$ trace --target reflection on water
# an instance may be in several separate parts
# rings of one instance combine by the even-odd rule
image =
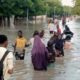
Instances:
[[[77,20],[77,23],[76,21],[72,21],[72,22],[67,23],[71,29],[74,33],[74,38],[72,40],[72,46],[73,46],[72,50],[65,51],[65,57],[63,58],[57,58],[55,64],[52,64],[48,66],[48,71],[44,72],[43,70],[43,72],[39,71],[34,71],[33,68],[31,61],[31,57],[30,48],[28,48],[26,49],[26,53],[25,60],[23,61],[15,61],[14,73],[13,74],[11,77],[11,80],[80,80],[79,73],[80,75],[80,64],[79,66],[80,62],[80,44],[79,46],[80,40],[80,24]],[[8,28],[7,27],[4,31],[4,29],[0,29],[0,33],[3,33],[7,35],[9,39],[9,47],[7,47],[11,50],[13,50],[11,44],[12,46],[12,44],[16,37],[17,33],[18,30],[22,30],[25,36],[25,37],[29,39],[32,35],[34,31],[34,30],[38,29],[37,30],[45,29],[46,34],[45,35],[45,40],[46,42],[49,38],[49,36],[47,28],[44,24],[40,24],[42,25],[29,25],[29,27],[28,27],[25,25],[21,26],[23,25],[18,26],[13,30],[12,30]]]

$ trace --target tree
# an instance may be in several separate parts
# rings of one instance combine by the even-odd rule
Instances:
[[[26,16],[26,12],[28,8],[31,16],[36,15],[38,15],[45,14],[47,10],[48,14],[52,15],[54,11],[54,7],[56,7],[56,14],[60,14],[62,12],[62,8],[60,0],[0,0],[0,16],[9,16],[13,15],[17,16],[15,15],[20,16]]]
[[[80,15],[80,0],[75,0],[75,5],[73,9],[73,13],[79,15]]]
[[[45,13],[46,9],[45,3],[44,0],[32,0],[33,6],[32,4],[32,8],[28,11],[30,11],[30,15],[32,16],[37,15],[41,15]]]
[[[72,13],[72,7],[68,6],[65,6],[63,7],[64,15],[71,15]]]
[[[49,8],[48,15],[50,16],[54,15],[54,10],[56,14],[57,15],[61,15],[63,12],[63,8],[61,3],[60,0],[46,0],[47,3]]]
[[[27,8],[29,11],[29,16],[33,16],[46,14],[46,13],[50,16],[52,16],[54,13],[54,8],[55,10],[56,15],[62,15],[63,11],[63,8],[61,4],[60,0],[0,0],[0,16],[5,18],[6,17],[7,17],[9,21],[9,18],[13,15],[17,17],[18,16],[24,17],[27,16]]]
[[[22,15],[25,11],[26,8],[31,8],[32,6],[32,1],[30,0],[1,0],[0,3],[0,16],[5,16],[18,15]]]
[[[7,16],[8,20],[8,23],[11,22],[9,21],[11,16],[13,15],[18,16],[26,16],[26,14],[27,8],[31,8],[32,6],[32,1],[30,0],[0,0],[0,14],[1,18],[0,16],[1,20],[3,18],[1,17],[6,18]],[[5,19],[4,18],[4,20],[5,20]]]

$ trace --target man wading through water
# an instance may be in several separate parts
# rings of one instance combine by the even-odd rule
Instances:
[[[8,51],[7,48],[8,44],[8,40],[6,36],[4,35],[0,35],[0,80],[8,80],[10,76],[13,72],[13,53]]]
[[[23,33],[21,30],[19,31],[18,32],[18,36],[15,42],[14,50],[15,54],[16,60],[24,60],[25,54],[25,47],[29,46],[26,44],[27,42],[26,38],[24,38]]]

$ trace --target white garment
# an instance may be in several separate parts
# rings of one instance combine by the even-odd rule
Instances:
[[[31,38],[30,40],[30,44],[32,45],[33,48],[34,42],[34,38]],[[45,43],[42,37],[41,39],[42,43],[44,44]]]
[[[55,24],[53,28],[53,31],[56,32],[57,32],[57,25]]]
[[[32,48],[34,43],[34,38],[31,38],[30,40],[30,44],[32,45]]]
[[[57,28],[56,25],[55,25],[52,23],[51,23],[47,26],[49,27],[49,31],[53,31],[57,32]]]
[[[8,80],[10,78],[10,74],[8,74],[8,70],[11,69],[13,69],[13,53],[11,52],[9,52],[5,59],[3,63],[4,65],[3,73],[4,77],[4,80]],[[0,61],[7,50],[6,48],[2,47],[0,47]]]
[[[55,25],[58,21],[57,19],[54,19],[54,20]]]

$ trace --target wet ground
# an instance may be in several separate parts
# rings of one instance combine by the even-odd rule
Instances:
[[[80,43],[79,45],[80,41],[80,21],[72,21],[67,23],[71,29],[74,32],[74,36],[72,40],[72,49],[70,50],[65,50],[65,55],[62,59],[62,56],[61,58],[57,58],[55,63],[48,66],[48,71],[34,71],[33,68],[31,61],[31,54],[30,52],[31,48],[27,48],[26,50],[26,54],[25,59],[24,61],[17,61],[13,62],[15,63],[14,71],[13,75],[12,75],[10,80],[80,80],[80,76],[79,78],[80,74]],[[45,36],[45,41],[46,43],[49,38],[49,36],[47,28],[45,25],[45,24],[43,25],[38,25],[38,27],[36,26],[34,30],[33,26],[27,27],[25,29],[25,26],[21,27],[20,28],[24,31],[24,35],[29,38],[30,38],[32,34],[36,28],[40,30],[43,26],[43,30],[44,28],[46,33]],[[16,35],[16,31],[19,30],[18,28],[13,30],[14,29],[8,29],[6,28],[5,30],[1,29],[1,33],[4,33],[8,35],[9,39],[9,47],[7,47],[11,50],[13,50],[11,46],[13,42],[15,39]]]

